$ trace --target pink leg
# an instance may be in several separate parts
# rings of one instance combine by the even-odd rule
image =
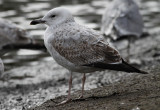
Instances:
[[[84,87],[86,78],[85,73],[83,75],[82,82],[82,86],[81,97],[80,95],[79,99],[82,98],[83,98],[84,91]]]
[[[69,88],[67,100],[71,100],[71,93],[72,81],[72,71],[70,76],[69,83]]]
[[[61,105],[66,103],[70,101],[71,101],[71,93],[72,81],[72,71],[70,76],[69,83],[69,89],[67,99],[64,101],[63,101],[57,105]]]

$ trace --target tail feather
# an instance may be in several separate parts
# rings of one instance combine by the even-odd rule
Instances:
[[[91,64],[83,65],[84,66],[94,67],[97,68],[106,69],[119,71],[130,72],[134,72],[144,74],[149,74],[147,72],[140,70],[134,67],[126,62],[122,59],[122,63],[116,64],[107,64],[100,62],[95,63]]]
[[[147,72],[140,70],[134,67],[126,62],[122,59],[122,65],[124,65],[126,73],[127,72],[135,72],[143,74],[149,74]]]

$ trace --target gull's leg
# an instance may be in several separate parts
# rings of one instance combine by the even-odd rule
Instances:
[[[81,96],[80,95],[79,99],[82,98],[83,98],[84,90],[84,88],[86,77],[84,72],[82,80],[82,85]]]
[[[69,89],[68,93],[67,100],[71,100],[71,93],[72,81],[72,71],[70,76],[69,83]]]
[[[67,99],[64,101],[63,101],[57,105],[59,105],[64,104],[70,101],[71,101],[71,93],[72,81],[72,71],[70,76],[69,83],[69,87]]]

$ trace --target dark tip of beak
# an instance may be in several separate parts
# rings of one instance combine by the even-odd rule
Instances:
[[[45,21],[41,19],[38,19],[31,21],[30,25],[34,25],[38,24],[45,23]]]

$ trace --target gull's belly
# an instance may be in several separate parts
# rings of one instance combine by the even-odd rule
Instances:
[[[66,68],[69,69],[69,67],[72,67],[74,65],[72,64],[58,53],[51,44],[48,44],[48,48],[47,48],[50,54],[54,59],[57,63]]]

